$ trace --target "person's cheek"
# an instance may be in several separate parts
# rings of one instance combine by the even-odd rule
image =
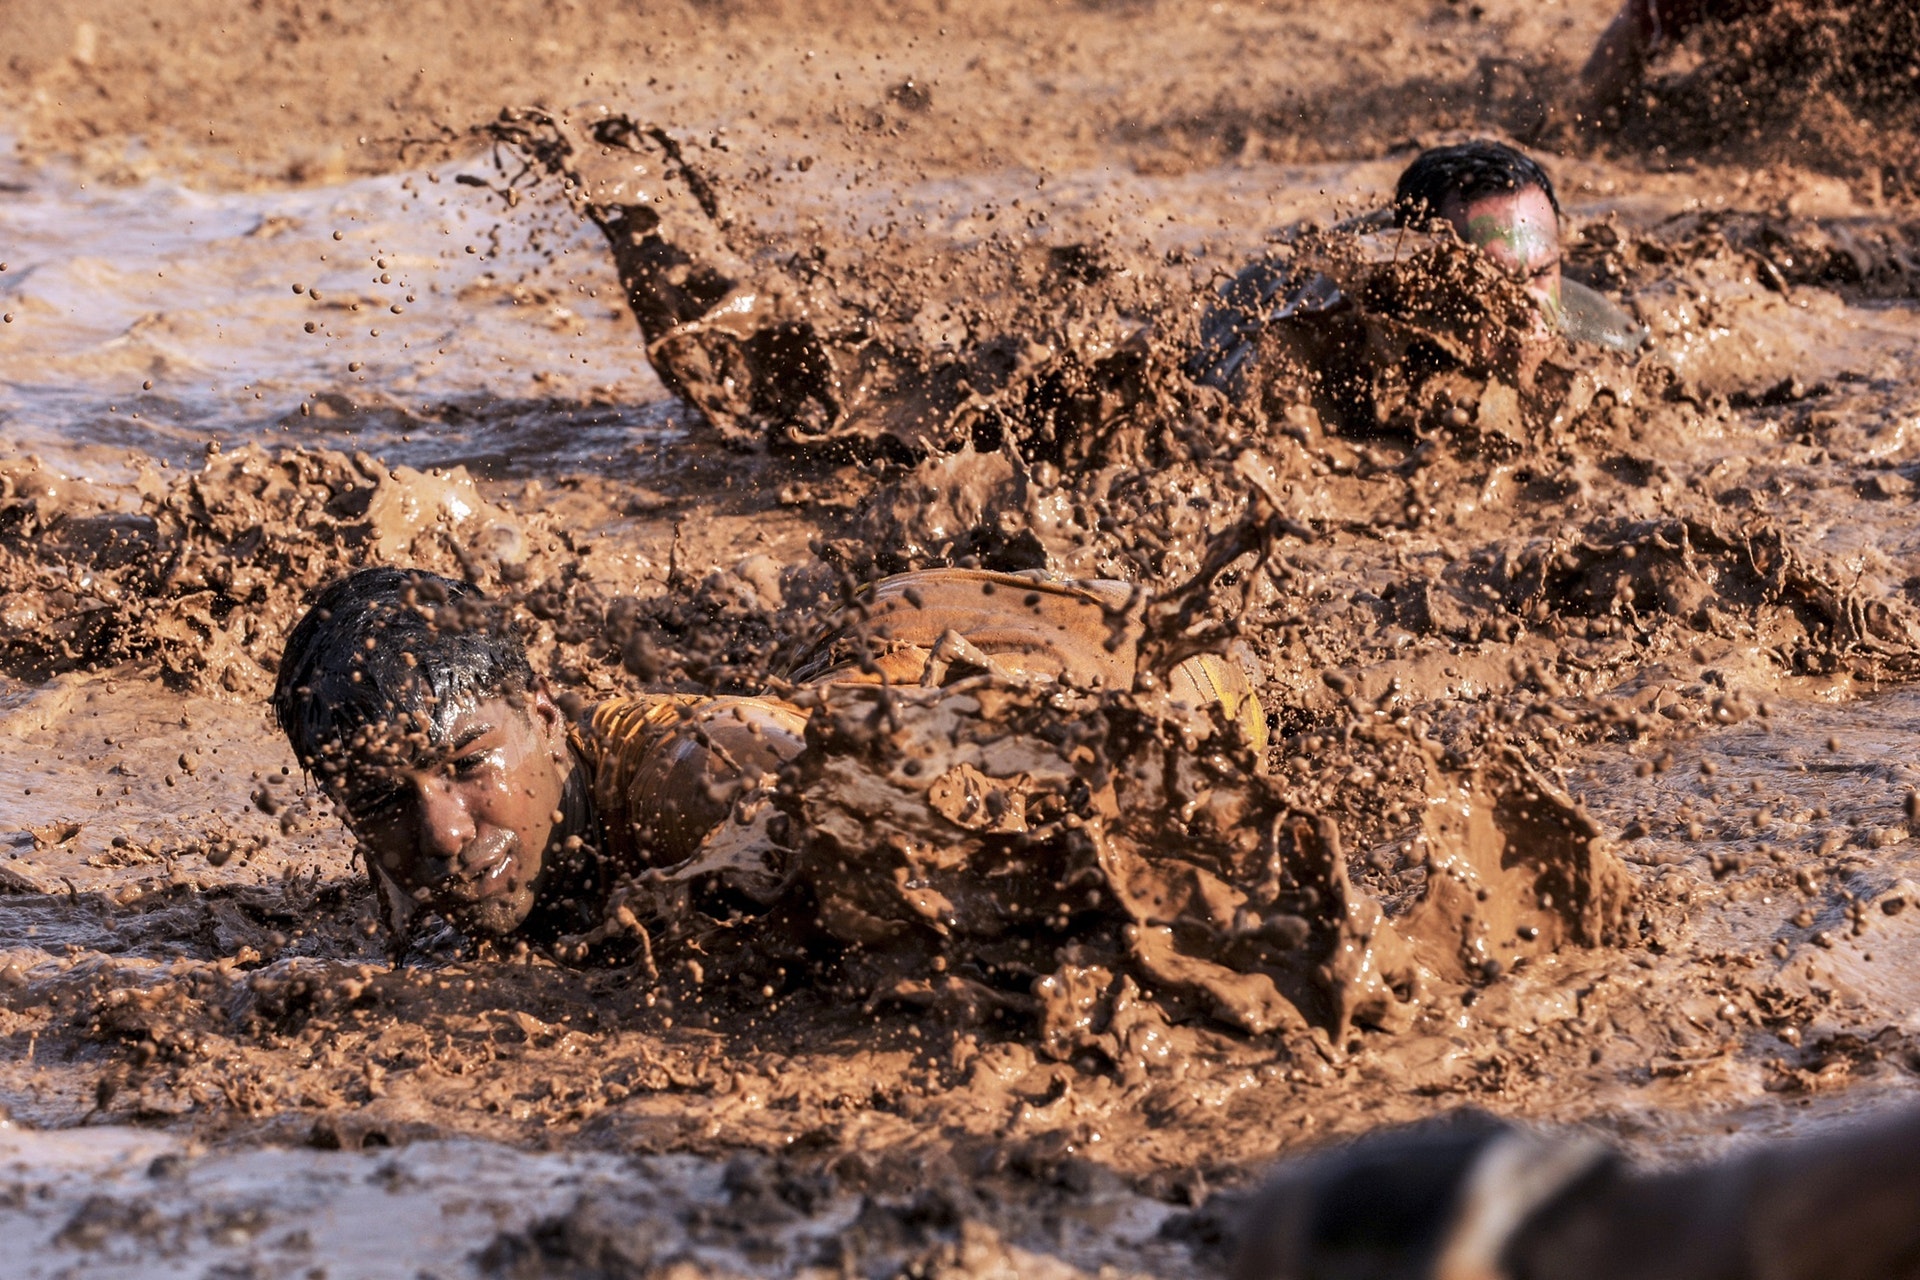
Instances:
[[[513,780],[513,769],[490,765],[463,783],[467,811],[472,815],[476,831],[489,828],[512,831],[519,839],[525,852],[528,824],[515,801],[520,793]]]

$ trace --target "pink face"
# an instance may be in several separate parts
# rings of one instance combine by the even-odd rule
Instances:
[[[1561,304],[1561,250],[1557,215],[1545,192],[1535,186],[1518,191],[1481,196],[1470,201],[1449,200],[1441,211],[1463,239],[1479,247],[1494,262],[1513,276],[1539,303],[1548,320],[1558,322]]]

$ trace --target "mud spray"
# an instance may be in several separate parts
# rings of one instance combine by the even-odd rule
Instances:
[[[1920,673],[1916,275],[1911,96],[1876,87],[1911,70],[1841,56],[1862,38],[1848,6],[1781,9],[1670,52],[1629,110],[1591,130],[1559,91],[1608,6],[1392,5],[1388,34],[1335,13],[1090,3],[1047,19],[1055,63],[1028,57],[1033,14],[670,11],[465,13],[449,45],[403,16],[246,18],[232,51],[171,28],[31,26],[2,200],[0,710],[9,744],[0,813],[0,1019],[6,1219],[34,1274],[1032,1274],[1210,1274],[1230,1247],[1234,1190],[1303,1144],[1461,1105],[1597,1128],[1660,1163],[1907,1094],[1920,1061],[1915,675]],[[570,710],[637,686],[748,693],[780,684],[853,583],[941,563],[1115,578],[1144,588],[1132,686],[1075,692],[978,675],[931,690],[845,686],[814,697],[807,750],[743,819],[780,825],[778,862],[745,864],[723,836],[625,903],[651,959],[596,969],[420,928],[397,957],[353,848],[265,721],[279,644],[310,590],[362,564],[399,562],[469,578],[512,604]],[[1516,290],[1456,244],[1328,228],[1380,201],[1412,144],[1499,130],[1547,154],[1568,208],[1568,274],[1618,299],[1653,335],[1639,356],[1534,341]],[[1190,373],[1219,284],[1258,256],[1338,283],[1342,307],[1265,329],[1230,394]],[[1203,647],[1250,657],[1271,742],[1167,700],[1165,673]],[[235,130],[194,141],[215,97]],[[1736,109],[1764,99],[1793,127]]]

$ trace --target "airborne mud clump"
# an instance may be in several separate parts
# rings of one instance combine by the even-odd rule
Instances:
[[[0,1205],[53,1263],[139,1270],[145,1262],[472,1275],[1218,1273],[1240,1188],[1298,1146],[1463,1105],[1600,1130],[1662,1162],[1911,1091],[1916,1073],[1914,676],[1920,665],[1916,237],[1898,150],[1861,144],[1867,121],[1905,138],[1897,67],[1850,58],[1870,6],[1786,6],[1695,34],[1604,136],[1573,131],[1551,96],[1612,6],[1392,5],[1372,16],[1146,3],[1048,10],[1050,60],[978,16],[900,10],[888,21],[714,8],[520,19],[476,14],[465,68],[409,46],[401,18],[285,15],[280,42],[358,79],[380,39],[417,80],[361,102],[351,158],[288,157],[260,137],[209,143],[203,178],[261,162],[274,191],[182,192],[19,107],[29,153],[71,150],[87,168],[10,168],[0,382],[0,719],[12,744],[0,812],[0,1092],[10,1179],[42,1189]],[[424,911],[398,932],[352,842],[265,717],[284,637],[320,586],[373,563],[467,579],[507,606],[568,715],[636,690],[783,696],[806,712],[804,749],[776,773],[705,796],[726,821],[620,888],[598,930],[549,949],[470,939]],[[1418,145],[1528,116],[1563,203],[1566,273],[1621,306],[1645,344],[1574,344],[1544,326],[1519,286],[1458,240],[1369,219]],[[819,684],[869,652],[864,583],[937,566],[1108,580],[1088,681],[1026,679],[956,649],[922,680]],[[72,117],[119,137],[128,32],[98,13],[91,34],[29,32],[35,85],[101,84]],[[111,182],[212,231],[130,264],[64,230]],[[1254,702],[1195,709],[1174,674],[1196,653],[1243,671]],[[603,74],[591,33],[646,72],[618,89]],[[318,145],[344,124],[281,92]],[[258,87],[239,72],[223,100],[244,117]],[[150,155],[200,154],[156,124]]]

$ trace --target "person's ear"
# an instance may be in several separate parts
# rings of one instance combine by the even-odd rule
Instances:
[[[530,717],[549,745],[563,744],[566,737],[566,716],[552,698],[544,680],[537,680],[531,690],[528,704]]]

